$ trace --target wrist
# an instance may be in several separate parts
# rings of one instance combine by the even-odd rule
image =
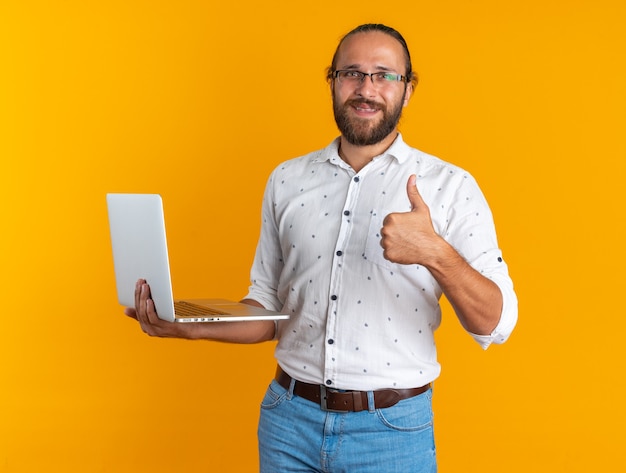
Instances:
[[[424,252],[427,256],[421,264],[432,272],[444,273],[448,270],[457,266],[462,259],[458,253],[448,242],[438,235],[436,235],[428,249],[428,251]]]

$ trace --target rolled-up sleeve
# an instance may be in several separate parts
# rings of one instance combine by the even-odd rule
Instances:
[[[487,349],[492,343],[499,344],[504,343],[510,336],[517,322],[518,314],[518,302],[504,257],[498,245],[495,227],[491,211],[483,194],[473,177],[466,175],[458,189],[450,206],[449,223],[447,229],[446,238],[474,269],[497,285],[502,294],[503,304],[500,319],[494,331],[488,335],[479,335],[468,332],[483,349]]]
[[[282,303],[278,296],[278,285],[283,266],[282,254],[274,212],[273,186],[276,170],[268,180],[265,190],[262,205],[262,219],[260,236],[258,241],[254,260],[251,270],[251,284],[246,298],[255,300],[268,309],[278,311],[282,310]]]
[[[491,278],[499,288],[502,294],[503,306],[499,322],[491,334],[487,335],[479,335],[468,332],[481,347],[486,350],[492,343],[499,344],[506,342],[513,330],[517,322],[518,312],[518,306],[517,297],[513,289],[512,283],[510,278],[497,275]]]

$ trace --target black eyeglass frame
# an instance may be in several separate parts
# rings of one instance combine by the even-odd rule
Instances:
[[[338,76],[342,73],[352,73],[356,75],[353,79],[358,79],[359,83],[363,84],[365,77],[369,77],[373,85],[377,84],[374,80],[374,76],[379,76],[382,80],[379,84],[398,82],[408,83],[409,81],[408,77],[403,75],[390,72],[381,71],[377,72],[367,73],[361,71],[349,69],[347,70],[336,70],[331,72],[330,77],[333,79],[337,79],[341,81]],[[389,77],[392,76],[396,78],[390,79]]]

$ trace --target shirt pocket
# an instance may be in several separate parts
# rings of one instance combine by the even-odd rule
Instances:
[[[381,236],[380,232],[383,225],[383,221],[388,214],[395,210],[383,211],[373,211],[369,224],[364,253],[364,259],[373,264],[390,271],[407,271],[416,269],[416,265],[405,265],[391,262],[384,257],[383,253],[383,249],[380,244]]]

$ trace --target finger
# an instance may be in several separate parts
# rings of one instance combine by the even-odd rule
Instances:
[[[416,183],[416,175],[414,174],[409,177],[407,184],[407,195],[411,204],[411,209],[414,210],[421,206],[426,206],[417,188]]]
[[[124,313],[125,315],[134,319],[137,320],[137,316],[136,309],[128,307],[127,306],[124,310]]]
[[[141,280],[139,288],[139,300],[137,310],[136,309],[137,319],[142,329],[147,335],[155,335],[150,316],[150,303],[152,302],[150,298],[150,288],[145,280]]]
[[[134,294],[135,304],[135,309],[137,313],[140,309],[140,302],[141,288],[144,283],[145,285],[145,280],[141,279],[140,279],[136,282]]]
[[[150,324],[154,324],[158,323],[160,319],[158,317],[153,299],[149,298],[146,302],[146,311],[147,319]]]
[[[142,314],[146,314],[147,316],[148,302],[151,297],[150,286],[145,282],[141,285],[140,294],[140,306]]]
[[[150,289],[148,284],[143,280],[138,281],[138,287],[136,293],[136,306],[135,308],[137,319],[141,324],[147,321],[147,301],[150,296]]]

